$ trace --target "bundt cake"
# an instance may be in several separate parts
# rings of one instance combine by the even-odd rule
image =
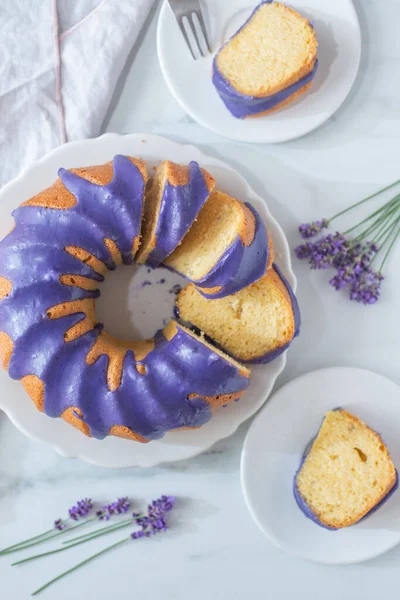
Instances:
[[[260,280],[232,295],[219,299],[211,300],[204,298],[191,283],[178,294],[176,305],[177,313],[182,320],[201,330],[228,353],[243,362],[258,363],[268,363],[286,350],[293,339],[298,334],[300,325],[300,315],[296,299],[288,283],[275,263]]]
[[[281,3],[264,0],[253,12],[249,19],[229,41],[216,54],[213,65],[213,83],[222,100],[233,116],[240,118],[260,116],[282,107],[308,90],[316,73],[318,63],[316,57],[317,43],[313,27],[310,22],[294,10]]]
[[[220,191],[213,191],[183,241],[166,260],[163,264],[193,282],[202,294],[209,298],[220,298],[235,293],[260,278],[272,263],[273,257],[272,243],[264,224],[253,207],[239,201]]]
[[[319,525],[329,529],[336,529],[352,525],[377,508],[394,492],[398,484],[398,476],[387,449],[379,435],[358,418],[343,409],[337,409],[326,413],[320,429],[309,450],[306,451],[294,480],[294,495],[299,506],[306,516]]]
[[[123,263],[130,264],[138,249],[147,172],[144,161],[117,155],[113,161],[101,166],[59,171],[59,179],[49,188],[30,199],[14,211],[15,227],[0,244],[0,349],[4,365],[13,379],[20,379],[38,409],[53,417],[61,417],[88,435],[100,438],[113,435],[144,442],[162,437],[168,430],[198,427],[208,420],[214,407],[239,397],[249,384],[249,370],[173,320],[151,340],[128,343],[116,339],[104,332],[101,324],[96,324],[95,301],[99,294],[97,288],[107,270]]]
[[[208,197],[215,184],[214,180],[206,170],[200,168],[197,162],[193,161],[187,166],[181,166],[167,160],[162,162],[157,169],[145,199],[141,246],[137,256],[137,262],[146,263],[152,267],[158,267],[166,257],[170,255],[180,243],[188,231]]]

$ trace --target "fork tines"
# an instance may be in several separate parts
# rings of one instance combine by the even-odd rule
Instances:
[[[206,28],[199,0],[168,0],[171,8],[173,12],[192,55],[195,60],[201,57],[206,57],[211,51]]]

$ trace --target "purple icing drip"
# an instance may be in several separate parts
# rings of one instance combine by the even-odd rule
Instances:
[[[155,348],[141,361],[147,372],[143,375],[138,374],[132,350],[126,354],[120,387],[113,392],[108,389],[106,379],[108,357],[104,354],[92,365],[86,364],[86,357],[102,330],[102,325],[69,342],[64,341],[65,332],[84,317],[83,312],[52,320],[48,319],[47,310],[58,303],[99,296],[99,291],[89,291],[63,284],[58,280],[61,274],[75,274],[102,281],[103,277],[94,272],[89,266],[65,252],[64,246],[75,245],[83,248],[104,262],[110,270],[115,267],[103,238],[112,239],[119,246],[125,264],[132,263],[132,240],[140,234],[144,180],[137,167],[125,156],[115,156],[113,181],[103,186],[95,185],[62,168],[59,173],[64,184],[77,198],[76,206],[66,210],[24,205],[13,212],[16,227],[0,244],[0,274],[12,282],[12,292],[0,302],[0,330],[10,336],[14,344],[8,374],[15,379],[34,374],[44,382],[45,395],[44,410],[50,417],[58,417],[70,406],[80,410],[94,437],[104,438],[112,425],[123,425],[149,439],[161,438],[167,430],[179,427],[202,425],[211,417],[209,403],[200,397],[188,398],[189,394],[212,396],[245,390],[249,379],[239,374],[237,368],[181,329],[169,342],[160,331],[155,335]]]
[[[210,193],[208,189],[202,172],[197,162],[193,161],[189,163],[190,176],[187,184],[180,186],[174,186],[166,181],[161,202],[156,231],[156,244],[145,262],[154,268],[159,266],[166,257],[170,255],[173,251],[180,243],[188,231],[203,205],[208,198]]]
[[[308,444],[302,456],[300,464],[295,474],[293,481],[293,493],[297,504],[306,517],[321,527],[333,531],[338,531],[340,528],[331,527],[321,522],[316,514],[312,510],[300,493],[297,484],[297,477],[300,472],[309,453],[315,440],[318,436],[319,432]],[[358,521],[355,524],[364,520],[386,503],[399,487],[399,476],[396,469],[396,479],[395,484],[385,497],[379,502],[363,517]],[[339,407],[333,410],[341,410],[341,408]],[[323,418],[320,428],[320,430],[324,421]]]
[[[255,218],[255,231],[253,240],[249,246],[244,245],[239,235],[214,266],[201,280],[192,280],[185,276],[185,278],[194,283],[202,295],[209,299],[221,298],[234,293],[246,287],[263,276],[265,273],[268,262],[269,255],[268,236],[265,226],[257,212],[250,204],[246,203],[247,208],[252,212]],[[213,294],[207,293],[200,288],[212,288],[221,286],[221,290]],[[167,268],[174,271],[175,270],[167,266]]]
[[[264,112],[273,108],[288,98],[314,79],[318,66],[317,59],[311,72],[297,82],[282,90],[272,95],[265,97],[257,97],[242,94],[223,76],[217,65],[218,52],[215,57],[213,63],[213,74],[212,81],[217,91],[225,105],[234,117],[242,119],[246,117]],[[247,24],[252,19],[254,15],[264,4],[273,2],[271,0],[265,0],[258,5],[247,20],[223,47],[231,41]]]
[[[290,285],[282,273],[278,266],[274,263],[272,267],[278,275],[284,284],[289,294],[292,306],[294,322],[294,334],[292,340],[280,347],[268,353],[261,357],[256,358],[246,362],[250,364],[265,364],[270,362],[287,350],[294,338],[299,335],[301,323],[301,317],[298,303],[296,298]]]

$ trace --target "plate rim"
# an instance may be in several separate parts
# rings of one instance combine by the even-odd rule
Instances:
[[[108,140],[113,140],[116,145],[123,138],[123,143],[149,141],[172,145],[189,153],[194,151],[199,159],[209,160],[211,164],[230,171],[240,181],[250,198],[256,198],[258,202],[262,203],[279,236],[279,241],[282,248],[282,256],[279,261],[284,265],[285,275],[296,292],[297,280],[293,271],[289,244],[280,224],[270,212],[268,204],[250,185],[243,175],[234,168],[224,161],[205,152],[202,148],[190,143],[181,143],[163,136],[146,133],[120,134],[112,133],[106,133],[98,137],[73,141],[55,148],[49,153],[25,168],[17,177],[6,184],[0,191],[0,203],[5,196],[10,195],[32,177],[37,169],[44,166],[59,156],[61,161],[63,154],[69,155],[75,149],[85,149],[90,163],[90,147],[105,146]],[[243,419],[235,421],[227,420],[223,434],[200,445],[187,446],[187,451],[180,458],[153,458],[150,454],[146,460],[137,459],[121,464],[111,461],[107,464],[102,458],[96,459],[92,452],[72,449],[64,439],[57,443],[53,440],[49,440],[38,431],[31,431],[24,421],[13,410],[13,405],[5,400],[0,394],[0,407],[17,428],[29,438],[49,445],[64,457],[77,458],[92,464],[108,468],[152,467],[162,464],[188,459],[206,451],[217,442],[234,434],[241,424],[252,417],[266,402],[278,377],[285,368],[287,360],[285,352],[275,360],[276,369],[266,390],[261,404],[249,410]],[[162,440],[152,442],[153,446],[158,443],[163,443]]]
[[[161,36],[162,24],[165,14],[168,9],[168,0],[163,0],[159,13],[157,22],[156,39],[158,60],[163,77],[171,94],[186,113],[197,123],[208,130],[227,139],[255,144],[270,144],[283,143],[301,138],[319,128],[336,113],[348,97],[353,88],[359,72],[361,61],[363,41],[360,21],[353,0],[344,0],[351,11],[357,28],[358,51],[357,58],[354,63],[354,70],[351,81],[346,92],[343,96],[335,105],[328,116],[322,116],[310,127],[303,130],[299,133],[273,136],[258,140],[250,139],[245,135],[235,134],[235,128],[232,128],[230,135],[217,129],[201,117],[195,115],[182,98],[175,92],[173,84],[167,70],[163,55],[161,51]]]
[[[264,403],[253,420],[246,434],[242,449],[240,461],[240,484],[244,500],[251,517],[263,535],[275,546],[290,556],[302,559],[312,564],[316,564],[328,566],[345,566],[362,563],[371,560],[388,552],[400,544],[400,532],[397,540],[387,546],[385,549],[370,553],[362,557],[354,559],[330,561],[306,556],[282,544],[279,539],[264,526],[252,504],[246,478],[247,466],[245,463],[248,458],[248,447],[250,438],[253,434],[252,430],[256,427],[258,421],[271,405],[279,401],[279,394],[295,387],[300,382],[313,378],[315,374],[322,375],[326,373],[332,374],[335,372],[356,372],[359,374],[363,374],[367,373],[387,382],[400,390],[400,385],[390,378],[377,372],[366,368],[343,365],[337,365],[335,366],[323,367],[302,374],[286,383],[270,396],[268,403]]]

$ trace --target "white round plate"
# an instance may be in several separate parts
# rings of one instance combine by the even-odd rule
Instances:
[[[399,490],[377,511],[354,525],[337,531],[326,530],[305,517],[295,502],[292,489],[294,476],[304,451],[311,440],[317,433],[326,412],[340,406],[358,416],[383,436],[395,465],[400,469],[400,387],[393,382],[372,372],[360,369],[341,367],[324,369],[307,374],[287,384],[278,391],[254,420],[247,435],[242,453],[241,472],[242,487],[249,510],[258,525],[274,544],[292,554],[315,562],[334,565],[356,563],[378,556],[400,542],[400,494]]]
[[[256,366],[252,371],[251,383],[241,401],[217,410],[210,422],[198,430],[171,432],[161,440],[146,445],[113,437],[101,441],[86,437],[60,419],[52,419],[37,411],[20,383],[10,379],[4,371],[0,371],[0,406],[19,429],[31,438],[48,443],[63,455],[80,459],[105,467],[155,466],[160,463],[185,459],[202,452],[219,440],[232,434],[240,424],[254,414],[266,400],[277,377],[285,367],[286,357],[282,355],[268,365]],[[273,238],[277,261],[292,287],[296,289],[296,280],[291,267],[289,247],[281,228],[270,213],[266,204],[237,172],[221,161],[206,155],[195,146],[183,145],[151,134],[137,134],[122,136],[107,134],[98,138],[73,142],[60,147],[25,171],[15,180],[4,187],[0,194],[0,239],[8,232],[13,223],[11,213],[20,203],[54,182],[59,167],[69,168],[106,162],[118,153],[140,156],[148,161],[150,169],[164,158],[183,163],[196,160],[213,174],[220,189],[254,205],[266,222]],[[163,320],[171,317],[174,297],[170,288],[181,279],[161,268],[151,272],[145,267],[118,269],[108,275],[102,295],[97,302],[98,315],[112,334],[131,339],[139,335],[143,338],[151,336],[163,325]],[[114,289],[123,300],[118,302]]]
[[[200,124],[223,136],[240,141],[276,143],[297,138],[315,129],[332,116],[346,98],[351,89],[357,74],[361,52],[361,35],[359,21],[351,0],[293,0],[287,3],[313,22],[319,44],[318,51],[319,68],[310,91],[283,109],[262,117],[240,120],[231,115],[219,97],[212,83],[212,63],[215,52],[240,26],[247,18],[258,2],[249,0],[204,0],[203,4],[213,55],[201,60],[193,60],[168,2],[164,0],[159,17],[157,37],[158,55],[162,72],[171,92],[187,113]]]

